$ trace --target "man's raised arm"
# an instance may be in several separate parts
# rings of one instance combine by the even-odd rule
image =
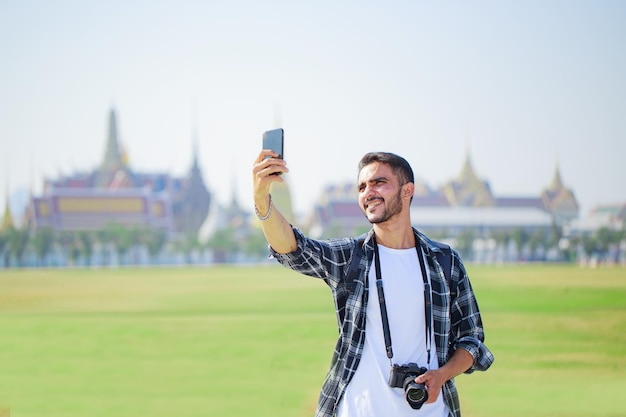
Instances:
[[[293,251],[297,248],[297,243],[291,225],[275,206],[271,200],[270,187],[273,182],[283,182],[282,174],[289,171],[284,160],[277,158],[277,154],[270,150],[262,150],[256,159],[253,166],[253,194],[256,214],[261,222],[262,229],[266,239],[270,246],[278,253],[285,254]],[[276,173],[280,173],[277,175],[271,175]]]

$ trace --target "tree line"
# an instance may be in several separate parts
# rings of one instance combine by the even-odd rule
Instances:
[[[97,266],[111,265],[115,263],[119,265],[130,265],[139,263],[137,253],[144,255],[141,263],[152,264],[165,263],[172,259],[179,263],[192,263],[194,254],[205,252],[210,253],[211,262],[232,262],[238,259],[261,259],[267,255],[267,245],[260,230],[250,228],[244,232],[230,226],[220,229],[207,242],[200,242],[196,234],[172,235],[165,230],[138,226],[132,226],[112,223],[99,230],[93,231],[56,231],[50,227],[43,227],[35,229],[21,228],[12,226],[0,231],[0,268],[32,266],[37,267],[79,265],[91,266],[95,257]]]
[[[0,231],[0,268],[31,266],[39,267],[77,265],[93,266],[176,263],[230,263],[263,261],[267,256],[267,245],[261,230],[256,227],[227,225],[215,231],[207,242],[200,242],[196,234],[172,235],[165,230],[112,223],[98,231],[56,231],[49,227],[33,229],[12,227]],[[480,261],[480,243],[489,242],[496,248],[513,248],[513,255],[508,257],[506,261],[539,261],[554,260],[570,262],[593,259],[599,262],[615,263],[626,262],[626,229],[612,229],[604,227],[592,232],[571,234],[565,236],[562,229],[554,225],[550,231],[538,230],[530,232],[521,228],[504,231],[492,231],[486,234],[477,230],[467,229],[454,236],[454,247],[468,261]],[[445,240],[446,234],[442,232],[429,235],[437,240]],[[551,251],[552,257],[545,256]]]
[[[537,229],[530,231],[523,228],[517,228],[509,230],[496,230],[485,234],[473,229],[467,229],[458,234],[455,239],[455,247],[466,259],[475,260],[478,242],[491,241],[496,248],[512,247],[517,257],[511,261],[542,261],[553,260],[567,262],[586,262],[591,260],[601,263],[626,263],[626,228],[614,229],[603,227],[593,231],[581,232],[581,231],[565,234],[562,228],[553,224],[549,231],[542,229]]]

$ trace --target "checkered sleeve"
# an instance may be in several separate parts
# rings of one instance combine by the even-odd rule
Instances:
[[[471,373],[475,371],[485,371],[490,367],[494,360],[494,356],[484,343],[485,339],[482,320],[477,302],[468,276],[464,266],[460,258],[455,253],[452,271],[452,282],[457,284],[451,289],[455,294],[451,308],[451,328],[454,342],[453,349],[462,348],[468,351],[474,359],[474,363],[465,373]]]
[[[295,250],[286,254],[280,254],[276,252],[270,247],[270,254],[282,265],[295,271],[308,276],[324,279],[332,288],[336,288],[339,282],[344,278],[354,245],[353,240],[349,238],[322,240],[317,240],[306,237],[298,228],[292,227],[296,238],[297,246]]]

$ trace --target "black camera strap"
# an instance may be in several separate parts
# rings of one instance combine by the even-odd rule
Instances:
[[[373,244],[375,251],[375,261],[376,283],[381,315],[387,357],[391,360],[393,356],[392,344],[383,287],[379,251],[375,236],[373,238]],[[425,265],[417,238],[415,245],[424,284],[425,325],[426,337],[427,367],[430,368],[430,355],[432,340],[431,336],[432,316],[432,309],[430,283],[427,277]]]

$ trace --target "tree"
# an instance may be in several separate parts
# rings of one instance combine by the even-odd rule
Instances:
[[[58,235],[58,241],[67,257],[69,263],[73,265],[79,257],[80,254],[80,250],[76,242],[76,236],[75,232],[71,231],[61,231]]]
[[[468,258],[469,260],[472,250],[472,245],[475,239],[476,235],[475,231],[472,229],[464,229],[458,234],[457,239],[456,247],[455,248],[463,258]]]
[[[152,262],[155,256],[161,252],[164,246],[167,241],[167,232],[163,229],[147,229],[142,232],[142,243],[146,245],[149,254]]]
[[[548,246],[551,247],[557,247],[564,235],[562,227],[557,224],[556,221],[553,220],[551,225],[550,234],[548,242]]]
[[[251,230],[244,242],[244,249],[245,253],[251,256],[256,257],[262,258],[268,255],[268,244],[262,231],[262,230],[256,228]]]
[[[511,236],[512,240],[515,242],[518,253],[518,257],[521,257],[523,249],[526,244],[528,240],[528,234],[524,229],[520,228],[517,228],[512,231]]]
[[[531,260],[536,260],[537,255],[537,251],[541,246],[541,245],[546,243],[545,235],[543,230],[540,228],[536,228],[533,232],[528,238],[528,243],[530,251]]]
[[[91,259],[93,252],[93,247],[95,238],[95,234],[82,230],[84,231],[78,231],[76,235],[76,242],[79,248],[80,256],[84,259],[86,264],[89,265],[91,261]]]
[[[4,230],[0,230],[0,252],[2,263],[0,266],[4,267],[7,265],[8,257],[8,250],[6,253],[5,250],[6,246],[7,248],[8,238],[8,232]]]
[[[509,232],[506,230],[493,230],[490,237],[496,242],[496,248],[498,248],[498,256],[497,260],[502,261],[507,260],[506,257],[505,251],[510,238]]]
[[[112,243],[118,255],[118,262],[121,264],[125,255],[127,254],[129,250],[139,239],[139,234],[136,227],[130,227],[117,223],[109,223],[101,230],[100,235],[104,243]]]
[[[603,227],[595,232],[597,244],[597,249],[600,253],[603,259],[609,261],[617,261],[617,259],[609,259],[611,254],[612,249],[614,252],[614,256],[618,256],[617,249],[623,239],[624,233],[624,229],[614,229]]]
[[[216,231],[207,242],[207,246],[214,251],[216,262],[223,263],[229,261],[229,255],[237,250],[239,245],[235,238],[235,230],[230,226]]]
[[[20,228],[10,227],[8,230],[9,234],[8,239],[8,247],[10,252],[15,258],[18,266],[22,266],[22,261],[23,255],[27,245],[29,238],[29,233],[28,229],[24,228]]]
[[[46,266],[46,257],[52,248],[53,244],[54,244],[55,234],[54,230],[50,227],[42,227],[35,230],[32,240],[32,244],[36,254],[39,266]]]
[[[598,244],[598,243],[595,236],[591,234],[584,234],[581,239],[584,251],[587,256],[591,257],[597,252]]]

